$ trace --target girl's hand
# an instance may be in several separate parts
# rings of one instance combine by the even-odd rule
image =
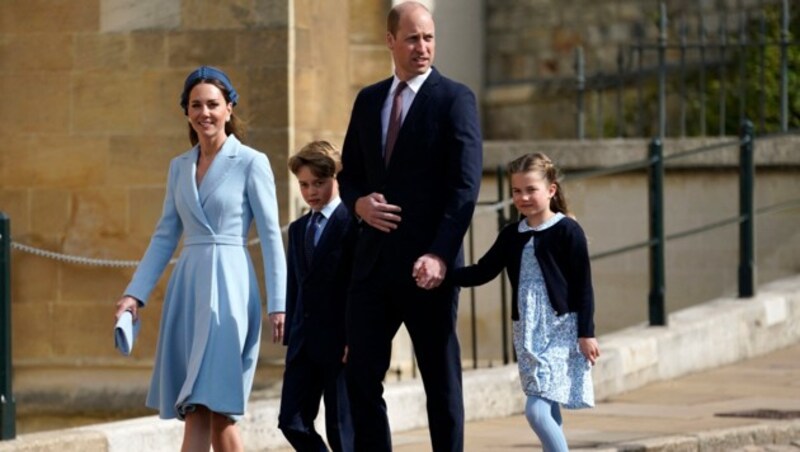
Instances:
[[[581,352],[586,359],[590,361],[591,365],[595,365],[597,359],[600,355],[600,352],[597,340],[593,337],[580,337],[579,340],[579,348]]]
[[[131,311],[134,323],[138,318],[138,313],[139,301],[133,297],[125,295],[116,302],[117,310],[114,317],[118,320],[122,314],[126,311]]]

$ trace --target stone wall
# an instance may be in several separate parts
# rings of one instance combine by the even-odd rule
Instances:
[[[14,242],[69,255],[112,260],[136,260],[142,256],[161,210],[169,160],[189,148],[187,124],[178,103],[184,77],[199,64],[218,66],[228,73],[242,98],[235,112],[248,122],[247,143],[267,154],[275,172],[282,225],[297,217],[301,204],[286,163],[289,155],[309,140],[322,138],[340,145],[356,89],[391,72],[391,63],[383,41],[387,2],[353,0],[333,2],[270,0],[10,0],[0,2],[0,91],[8,98],[0,107],[0,209],[11,217]],[[56,373],[80,387],[84,375],[103,375],[83,380],[85,387],[125,381],[145,386],[154,351],[168,269],[143,313],[143,330],[132,358],[123,358],[112,348],[113,306],[134,271],[131,267],[104,267],[70,264],[16,250],[12,251],[13,349],[15,388],[24,390],[27,383],[35,392],[53,382],[40,376]],[[265,340],[261,358],[280,363],[284,349]],[[277,380],[268,368],[258,382]],[[260,262],[258,247],[251,247],[254,262]]]
[[[0,131],[5,139],[0,148],[0,206],[11,216],[14,241],[66,254],[109,259],[138,259],[146,247],[162,206],[164,184],[169,160],[190,147],[186,121],[177,102],[185,75],[200,64],[219,66],[229,73],[243,100],[236,110],[248,123],[248,143],[267,153],[273,164],[279,193],[287,193],[288,175],[284,165],[289,147],[289,16],[284,1],[259,2],[259,8],[240,10],[237,1],[166,3],[164,15],[149,14],[153,1],[2,1],[0,32],[0,91],[14,99],[0,108]],[[15,360],[18,365],[118,359],[107,340],[113,305],[131,274],[131,270],[62,264],[15,251],[12,281]],[[142,350],[153,350],[163,286],[158,287],[146,312]],[[288,199],[284,194],[279,201],[284,221]],[[150,352],[138,358],[149,360]]]
[[[577,47],[583,47],[586,76],[599,73],[616,74],[618,69],[618,50],[641,40],[655,45],[659,35],[659,2],[634,0],[561,1],[555,0],[489,0],[486,11],[486,93],[484,100],[485,136],[490,139],[519,139],[576,138],[576,85],[575,56]],[[735,0],[698,1],[676,0],[665,2],[668,19],[667,34],[669,42],[677,43],[681,26],[687,27],[691,42],[696,42],[702,14],[709,42],[716,42],[722,22],[730,32],[729,42],[734,42],[739,21],[738,8],[753,13],[760,4],[776,9],[777,1]],[[601,104],[597,98],[587,95],[585,108],[589,111],[604,109],[606,117],[611,117],[616,99],[610,95]],[[644,65],[647,69],[655,64],[656,51],[646,52]],[[625,52],[624,64],[628,71],[636,69],[630,52]],[[586,124],[588,136],[593,136],[596,125]],[[697,59],[696,52],[686,58]],[[636,92],[625,95],[635,99]]]

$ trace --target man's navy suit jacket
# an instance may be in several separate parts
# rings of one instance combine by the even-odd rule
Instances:
[[[443,76],[434,68],[417,93],[402,124],[389,165],[385,165],[382,153],[381,111],[392,84],[392,77],[360,90],[355,102],[343,147],[343,169],[339,176],[342,199],[351,212],[355,212],[355,203],[358,198],[374,192],[383,193],[388,203],[402,207],[401,220],[397,229],[387,234],[362,223],[355,250],[353,275],[356,282],[368,276],[378,262],[383,262],[381,272],[391,271],[399,278],[410,278],[414,260],[428,252],[441,257],[450,269],[460,265],[463,259],[461,249],[463,237],[470,223],[477,199],[482,173],[482,142],[474,94],[465,86]]]
[[[340,363],[344,353],[345,341],[345,320],[347,289],[350,276],[355,229],[354,222],[343,202],[332,213],[317,243],[310,266],[306,264],[304,241],[307,225],[311,215],[307,214],[292,223],[289,228],[287,303],[284,342],[288,347],[286,359],[288,363],[304,346],[313,359],[320,364],[331,363]]]

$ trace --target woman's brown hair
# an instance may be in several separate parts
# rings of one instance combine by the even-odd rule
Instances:
[[[245,130],[246,126],[245,122],[236,115],[232,109],[230,120],[225,123],[225,132],[227,136],[232,134],[238,138],[241,142],[245,142]],[[186,96],[188,100],[188,95],[194,87],[201,83],[207,83],[217,87],[222,92],[226,102],[231,103],[230,94],[223,83],[215,79],[198,79],[196,83],[187,88]],[[190,123],[188,124],[189,130],[189,136],[192,146],[196,145],[199,141],[198,135]]]

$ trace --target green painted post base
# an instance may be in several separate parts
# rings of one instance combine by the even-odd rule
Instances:
[[[15,423],[15,402],[13,397],[7,398],[6,395],[0,395],[0,440],[10,440],[16,438]]]

